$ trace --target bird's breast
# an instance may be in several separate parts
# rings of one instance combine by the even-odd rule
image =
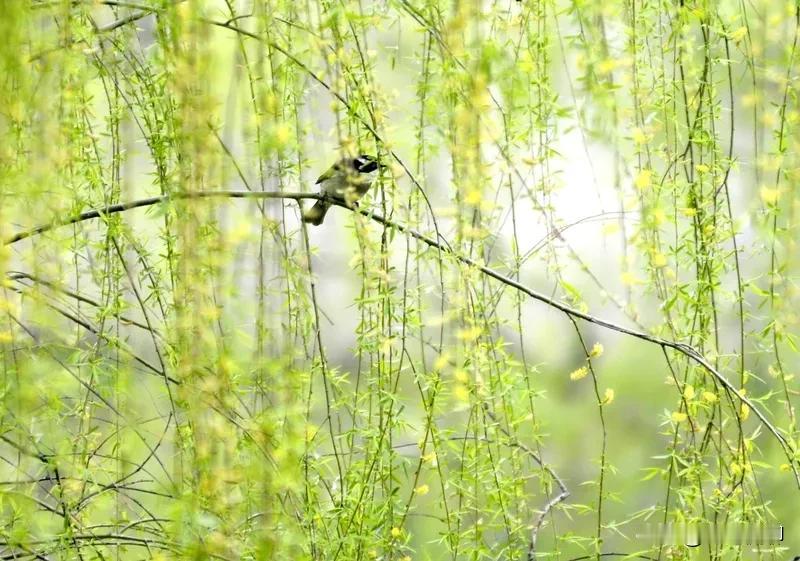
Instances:
[[[366,193],[370,187],[375,178],[368,176],[361,177],[357,176],[340,176],[331,178],[323,182],[322,187],[322,191],[327,195],[342,198],[348,195],[356,194],[360,196]]]

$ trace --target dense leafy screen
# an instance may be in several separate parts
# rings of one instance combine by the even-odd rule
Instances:
[[[0,362],[3,406],[0,421],[0,553],[4,559],[575,559],[633,555],[648,559],[790,559],[798,548],[797,340],[797,61],[798,9],[793,0],[643,2],[574,0],[472,1],[7,1],[0,19]],[[318,196],[314,180],[340,156],[373,153],[387,166],[357,209],[337,204],[318,228],[301,223],[300,212]],[[786,538],[756,548],[706,539],[695,549],[678,530],[660,539],[643,536],[648,524],[700,529],[783,524]]]

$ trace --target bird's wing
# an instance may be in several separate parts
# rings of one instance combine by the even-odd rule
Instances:
[[[315,184],[318,184],[326,180],[331,178],[339,169],[338,163],[332,166],[318,178]]]

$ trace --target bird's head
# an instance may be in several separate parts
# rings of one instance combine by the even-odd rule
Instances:
[[[354,158],[351,163],[352,168],[357,172],[367,174],[374,172],[380,167],[385,167],[385,164],[380,164],[374,156],[365,154],[363,154]]]

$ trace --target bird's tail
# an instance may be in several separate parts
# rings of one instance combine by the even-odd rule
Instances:
[[[302,216],[302,221],[315,225],[320,225],[323,221],[329,207],[329,204],[322,201],[317,201],[312,207],[304,212]]]

